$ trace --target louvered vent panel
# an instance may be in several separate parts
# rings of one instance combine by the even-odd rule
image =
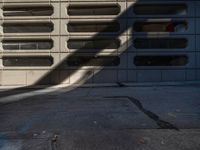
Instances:
[[[60,35],[59,30],[60,6],[60,2],[56,2],[52,3],[48,1],[44,2],[35,1],[27,1],[5,1],[0,3],[1,11],[1,16],[0,20],[1,28],[1,61],[2,66],[1,77],[1,85],[30,85],[34,84],[54,67],[59,61],[60,54],[59,51],[59,41]],[[54,83],[49,79],[48,79],[42,83],[46,84]],[[11,79],[15,78],[16,80]]]
[[[79,81],[85,81],[88,83],[103,83],[132,82],[136,83],[145,82],[191,81],[200,80],[200,45],[198,41],[200,38],[200,30],[196,27],[200,26],[199,13],[200,2],[192,1],[187,1],[139,0],[135,1],[125,0],[112,0],[108,1],[100,0],[41,0],[3,0],[0,4],[0,62],[1,66],[0,75],[0,85],[15,85],[54,84],[73,84]]]

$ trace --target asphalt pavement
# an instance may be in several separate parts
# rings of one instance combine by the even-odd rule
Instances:
[[[0,150],[103,150],[180,150],[200,150],[200,86],[189,85],[187,86],[158,86],[136,87],[84,87],[74,88],[70,90],[63,88],[53,90],[41,91],[37,88],[37,92],[28,89],[20,91],[14,91],[15,95],[5,95],[0,98]],[[5,103],[6,97],[9,97],[9,102]],[[5,92],[5,90],[1,90],[0,94]]]

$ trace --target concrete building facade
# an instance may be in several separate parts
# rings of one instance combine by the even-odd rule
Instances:
[[[0,85],[5,86],[27,86],[34,85],[75,84],[81,82],[92,83],[115,83],[119,82],[134,83],[156,83],[200,81],[200,1],[193,1],[173,0],[169,1],[157,0],[153,1],[145,0],[111,0],[107,1],[101,0],[96,1],[94,0],[0,0]]]

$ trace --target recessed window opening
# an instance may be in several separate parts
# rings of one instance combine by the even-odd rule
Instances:
[[[94,38],[90,39],[69,39],[67,42],[68,48],[71,49],[116,49],[120,47],[120,41],[119,39],[103,38]]]
[[[68,15],[73,16],[80,16],[89,15],[87,16],[96,15],[116,15],[120,13],[120,8],[118,4],[102,4],[98,5],[98,4],[87,5],[77,4],[79,5],[75,4],[71,4],[67,9],[68,11]]]
[[[136,4],[133,6],[133,10],[136,15],[186,15],[187,13],[187,5],[183,4]]]
[[[71,22],[67,25],[68,27],[68,31],[71,32],[118,32],[120,30],[120,26],[118,22],[96,22],[92,21],[94,22]]]
[[[185,38],[136,38],[135,40],[134,38],[133,44],[135,48],[140,49],[179,49],[186,48],[188,44],[188,40]]]
[[[151,56],[145,55],[147,56],[135,56],[134,59],[134,64],[137,66],[185,66],[188,62],[188,57],[185,55],[174,55],[158,56],[160,55]]]
[[[39,32],[43,33],[52,32],[53,30],[53,24],[51,23],[30,23],[26,22],[28,23],[4,23],[3,26],[3,32],[6,33],[39,33]]]
[[[67,59],[67,65],[70,66],[118,66],[120,63],[120,58],[116,56],[96,56],[98,57],[92,56],[72,56]]]
[[[41,40],[43,39],[37,40],[38,39],[32,40],[21,39],[19,40],[4,40],[2,41],[3,49],[6,50],[36,50],[51,49],[53,46],[53,41],[49,39],[47,39]]]
[[[185,32],[187,30],[188,26],[186,21],[169,21],[167,22],[136,22],[134,25],[134,31],[139,32]]]
[[[8,17],[25,16],[50,16],[52,15],[54,11],[52,6],[4,6],[3,9],[3,16]]]
[[[53,58],[48,56],[36,56],[38,57],[34,56],[35,57],[31,56],[26,57],[28,56],[23,57],[21,56],[19,57],[3,57],[3,66],[14,67],[32,67],[39,66],[37,67],[46,66],[51,66],[53,63]]]

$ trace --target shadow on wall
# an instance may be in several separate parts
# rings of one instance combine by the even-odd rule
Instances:
[[[62,66],[65,66],[65,70],[70,69],[70,72],[64,77],[60,79],[60,83],[61,83],[66,79],[76,74],[76,72],[82,68],[82,66],[89,64],[94,64],[94,60],[97,54],[101,52],[104,49],[109,46],[110,43],[108,42],[104,43],[103,46],[101,44],[101,49],[98,49],[94,52],[96,53],[90,53],[89,57],[85,57],[87,58],[81,61],[79,59],[78,62],[82,65],[77,64],[73,64],[77,67],[73,70],[69,68],[66,66],[66,62],[67,60],[71,60],[71,63],[73,63],[73,61],[77,61],[73,58],[76,58],[78,56],[77,54],[81,53],[82,49],[87,49],[87,46],[88,48],[90,44],[88,41],[84,46],[72,53],[60,62],[51,70],[43,76],[33,85],[28,86],[20,88],[17,88],[9,90],[5,90],[0,92],[0,98],[7,97],[5,96],[10,96],[24,93],[24,89],[27,88],[29,88],[29,92],[31,91],[35,91],[34,87],[37,85],[43,85],[44,82],[42,81],[47,81],[51,76],[55,74],[55,72],[59,70]],[[104,35],[105,37],[105,32],[112,30],[113,26],[112,22],[113,23],[119,22],[122,18],[126,18],[127,14],[129,14],[132,10],[130,6],[126,11],[122,13],[114,19],[111,23],[106,25],[101,31],[92,37],[89,41],[93,39],[97,39],[102,36]],[[87,69],[80,79],[77,80],[76,83],[72,83],[75,84],[84,84],[90,77],[94,75],[92,72],[93,69]],[[99,70],[103,69],[103,66],[109,66],[111,62],[109,61],[106,62],[99,60],[96,65],[99,66],[98,69]],[[121,30],[112,36],[113,39],[117,39],[120,35],[131,27],[127,25],[126,28],[121,28]],[[125,51],[127,47],[129,42],[127,40],[124,44],[123,42],[122,45],[118,50],[118,52],[120,48],[121,53]],[[45,88],[52,87],[50,86],[45,86]],[[114,60],[114,64],[116,62],[117,64],[117,60]],[[99,72],[95,72],[95,74],[97,73]],[[68,86],[72,86],[74,85],[70,85]],[[110,53],[111,55],[113,54],[111,53]]]
[[[102,52],[102,50],[110,46],[111,42],[109,41],[104,41],[104,43],[98,45],[98,49],[95,49],[95,52],[89,53],[89,56],[86,52],[84,57],[79,57],[82,50],[92,46],[90,41],[97,39],[105,35],[106,32],[113,31],[115,34],[112,35],[112,41],[119,38],[123,33],[130,29],[137,32],[164,32],[168,33],[173,32],[181,32],[187,30],[187,23],[183,21],[173,22],[173,21],[152,23],[148,21],[144,23],[144,18],[142,22],[138,21],[134,23],[134,29],[132,29],[133,23],[128,22],[127,18],[128,14],[133,14],[133,10],[132,8],[134,4],[134,10],[139,12],[141,16],[142,15],[147,14],[155,15],[159,13],[164,15],[169,14],[169,15],[180,14],[185,14],[186,12],[185,5],[168,6],[170,10],[164,9],[158,5],[147,6],[151,8],[152,9],[148,9],[145,5],[141,7],[138,7],[137,2],[130,6],[123,12],[113,20],[110,23],[104,24],[102,28],[95,28],[95,32],[97,30],[98,33],[84,43],[84,45],[78,48],[75,52],[71,53],[65,58],[60,61],[53,69],[48,72],[43,76],[33,85],[27,86],[25,87],[2,91],[0,93],[0,98],[24,93],[24,88],[28,88],[30,93],[31,92],[37,91],[33,88],[37,85],[43,85],[45,81],[47,81],[56,74],[56,72],[63,68],[69,71],[66,75],[62,75],[60,79],[60,83],[61,83],[70,77],[75,77],[76,81],[66,87],[77,85],[81,85],[95,77],[99,75],[97,74],[102,71],[104,67],[113,67],[117,70],[115,66],[119,65],[120,63],[119,57],[112,57],[115,55],[120,56],[128,49],[129,49],[132,43],[132,39],[130,38],[131,41],[125,41],[117,50],[117,52],[109,53],[108,52],[109,56],[103,57],[97,55]],[[78,24],[68,23],[68,30],[77,30],[74,32],[79,32],[79,30],[82,30],[82,27],[77,25]],[[169,58],[162,59],[158,58],[158,61],[162,63],[161,65],[165,66],[167,61],[174,58],[169,57]],[[187,62],[187,58],[183,57],[185,61],[181,62],[175,62],[177,66],[183,65]],[[143,65],[137,62],[141,59],[136,60],[137,66],[144,65],[149,65],[144,63],[147,62],[144,57]],[[82,69],[84,66],[95,66],[95,69],[91,67],[87,70]],[[117,26],[117,22],[122,22],[126,26]],[[145,42],[141,40],[136,42],[143,46]],[[185,45],[180,44],[176,45],[180,48],[184,48]],[[93,32],[94,28],[93,30],[90,26],[86,29]],[[81,76],[76,74],[81,70],[85,70],[81,72]],[[158,41],[154,39],[151,43],[158,43]],[[52,86],[48,85],[41,89],[45,89]],[[156,58],[151,58],[153,63]],[[170,44],[165,44],[168,48],[169,45]],[[167,43],[166,41],[162,42],[160,43]],[[166,64],[169,66],[174,64]],[[139,0],[141,1],[145,1],[147,0]],[[70,13],[75,13],[73,12],[67,12]],[[119,30],[119,32],[114,32]],[[162,46],[163,44],[158,44]],[[75,43],[75,47],[77,46]]]

